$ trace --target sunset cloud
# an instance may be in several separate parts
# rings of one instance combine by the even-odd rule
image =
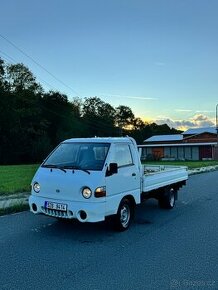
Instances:
[[[203,114],[197,114],[187,120],[174,120],[170,118],[165,117],[163,118],[159,118],[154,122],[158,124],[158,125],[162,124],[166,124],[170,127],[176,128],[178,129],[185,130],[189,128],[200,127],[207,127],[214,126],[214,123],[212,119],[207,116]]]
[[[198,128],[199,127],[206,127],[213,126],[214,124],[211,119],[207,116],[202,114],[196,114],[192,119],[193,124],[196,124]]]

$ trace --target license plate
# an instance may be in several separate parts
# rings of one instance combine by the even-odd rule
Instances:
[[[45,208],[55,210],[63,211],[67,211],[67,205],[65,204],[58,203],[46,201],[45,204]]]

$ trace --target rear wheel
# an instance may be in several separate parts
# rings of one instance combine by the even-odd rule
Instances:
[[[159,204],[160,208],[169,209],[170,209],[174,208],[175,204],[176,196],[176,191],[172,188],[167,188],[166,190],[165,188],[165,192],[159,199]]]
[[[121,202],[119,206],[118,211],[114,218],[114,221],[115,229],[119,231],[124,231],[128,229],[132,221],[134,213],[134,207],[130,200],[126,198],[124,198]]]

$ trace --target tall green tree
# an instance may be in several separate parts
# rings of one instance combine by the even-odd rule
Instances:
[[[37,93],[42,93],[42,88],[40,84],[36,82],[36,78],[33,74],[29,69],[28,67],[24,66],[24,64],[20,63],[16,64],[12,64],[7,66],[7,69],[8,81],[10,85],[11,91],[17,92],[25,90],[25,91],[29,91],[36,94]]]
[[[135,118],[134,114],[130,108],[127,106],[121,105],[116,108],[116,112],[115,117],[117,125],[122,129],[127,129],[131,126],[133,125],[134,118]]]
[[[4,62],[0,57],[0,89],[3,89],[3,85],[4,75]]]
[[[45,93],[42,99],[43,117],[47,120],[48,124],[47,135],[48,135],[52,145],[54,146],[65,139],[69,138],[78,137],[81,133],[82,127],[80,117],[80,103],[77,98],[73,102],[69,102],[67,96],[56,91],[50,91],[49,93]]]
[[[37,150],[37,145],[41,136],[43,133],[43,124],[41,116],[41,112],[40,101],[42,89],[29,69],[22,64],[18,64],[16,65],[6,65],[4,72],[4,82],[3,91],[1,95],[1,124],[1,132],[3,130],[4,146],[8,150],[4,150],[3,159],[7,159],[9,163],[19,163],[28,162],[32,160],[36,161],[41,150]]]
[[[99,98],[97,97],[93,97],[91,98],[86,98],[83,104],[82,111],[82,118],[83,122],[86,127],[86,134],[88,134],[88,136],[114,136],[118,134],[117,130],[115,126],[115,116],[116,112],[115,110],[110,104],[103,101]]]

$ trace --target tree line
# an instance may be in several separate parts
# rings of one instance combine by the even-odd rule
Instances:
[[[59,143],[67,138],[84,137],[124,136],[127,135],[134,137],[138,143],[143,143],[143,140],[153,135],[178,133],[177,130],[169,128],[166,124],[162,125],[158,125],[154,123],[147,123],[136,117],[130,108],[124,105],[121,105],[115,108],[98,97],[93,97],[82,99],[77,97],[70,101],[67,96],[58,91],[53,91],[45,92],[41,84],[36,81],[36,78],[30,70],[22,63],[14,64],[9,64],[0,58],[0,164],[19,164],[41,162],[52,149]]]

